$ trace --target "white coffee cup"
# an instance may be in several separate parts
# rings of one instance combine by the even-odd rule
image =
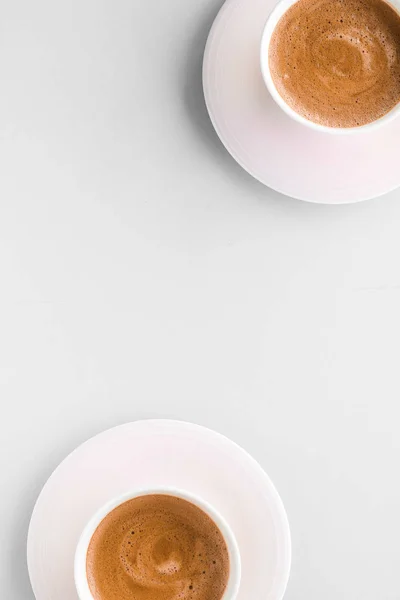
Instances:
[[[87,552],[92,536],[103,519],[115,508],[127,501],[138,497],[155,494],[162,494],[177,497],[189,501],[208,515],[218,527],[225,541],[228,551],[230,563],[230,570],[227,585],[221,600],[235,600],[239,589],[241,574],[241,562],[239,549],[234,534],[225,520],[210,504],[189,492],[173,488],[166,487],[162,488],[142,489],[126,493],[111,500],[96,512],[88,522],[83,531],[78,542],[75,554],[74,572],[76,589],[80,600],[94,600],[89,587],[86,570]]]
[[[261,69],[264,81],[272,97],[281,108],[287,114],[296,121],[314,130],[334,134],[351,134],[362,131],[369,131],[389,122],[400,114],[400,102],[386,114],[380,118],[370,123],[356,127],[345,128],[324,126],[309,120],[298,113],[289,106],[281,96],[277,90],[272,77],[269,66],[269,48],[272,35],[277,23],[290,7],[299,0],[280,0],[269,16],[263,31],[261,42],[261,52],[260,56],[261,64]],[[395,11],[400,12],[400,0],[395,0],[390,1],[385,0]]]

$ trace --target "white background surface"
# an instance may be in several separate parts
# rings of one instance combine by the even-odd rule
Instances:
[[[207,118],[201,91],[201,58],[208,30],[222,2],[218,0],[153,2],[97,0],[45,1],[0,1],[0,308],[0,382],[1,406],[0,593],[5,600],[33,600],[24,560],[27,526],[35,498],[56,464],[79,443],[105,428],[142,417],[173,417],[205,424],[233,438],[257,458],[275,482],[287,508],[293,536],[293,570],[286,599],[399,600],[398,559],[400,485],[398,473],[399,458],[400,216],[399,192],[361,205],[334,207],[309,205],[285,198],[265,188],[245,174],[223,150]]]

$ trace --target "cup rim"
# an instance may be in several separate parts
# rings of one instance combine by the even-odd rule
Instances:
[[[122,504],[132,499],[148,495],[165,495],[174,496],[190,502],[205,512],[215,523],[223,536],[227,546],[230,564],[228,582],[221,600],[235,600],[239,589],[241,577],[241,560],[239,548],[236,539],[232,530],[224,518],[212,505],[195,494],[181,489],[168,486],[143,488],[123,493],[107,502],[93,514],[86,524],[81,534],[76,547],[74,562],[74,576],[77,593],[80,600],[94,600],[88,584],[86,569],[86,560],[88,548],[93,535],[104,518],[113,510]]]
[[[341,127],[331,127],[319,124],[307,119],[291,108],[278,92],[272,77],[269,66],[269,48],[272,35],[280,19],[287,11],[292,6],[300,0],[280,0],[270,14],[265,24],[261,38],[260,51],[260,60],[261,70],[264,82],[273,99],[288,116],[313,130],[338,135],[347,135],[355,133],[370,131],[379,127],[386,123],[390,122],[400,114],[400,101],[387,113],[378,119],[366,124],[360,126],[347,128]],[[390,6],[400,15],[400,0],[381,0]]]

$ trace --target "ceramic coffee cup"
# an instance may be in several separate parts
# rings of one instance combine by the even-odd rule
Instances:
[[[280,0],[269,16],[263,31],[261,42],[261,51],[260,55],[262,76],[267,87],[272,97],[282,110],[293,119],[313,130],[333,134],[352,134],[362,131],[369,131],[389,122],[400,114],[400,102],[395,106],[386,114],[380,118],[370,123],[356,127],[343,128],[337,127],[328,127],[311,121],[299,114],[288,105],[278,92],[275,85],[270,71],[269,62],[269,48],[272,35],[276,26],[281,18],[291,6],[295,4],[298,0]],[[389,1],[385,0],[396,12],[400,12],[400,0],[395,0]]]
[[[226,588],[221,600],[235,600],[239,589],[241,574],[241,562],[239,549],[233,532],[223,517],[209,504],[197,496],[182,490],[167,487],[161,488],[144,489],[126,493],[110,501],[96,512],[88,522],[85,527],[78,542],[75,554],[74,573],[76,589],[80,600],[94,600],[89,587],[86,570],[87,553],[92,536],[103,519],[113,510],[120,505],[132,499],[143,496],[157,494],[173,496],[187,501],[195,505],[208,515],[217,526],[223,536],[228,550],[230,565],[229,577]]]

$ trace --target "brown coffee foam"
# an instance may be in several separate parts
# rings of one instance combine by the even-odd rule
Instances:
[[[109,513],[96,529],[88,548],[86,567],[90,590],[95,600],[220,600],[226,587],[229,575],[229,557],[226,544],[218,527],[203,511],[193,504],[182,499],[172,496],[156,494],[136,498],[126,502]]]
[[[298,0],[281,18],[272,34],[269,51],[269,64],[272,77],[278,92],[291,108],[304,117],[319,124],[334,127],[357,127],[374,121],[389,112],[400,101],[400,15],[383,0]]]

